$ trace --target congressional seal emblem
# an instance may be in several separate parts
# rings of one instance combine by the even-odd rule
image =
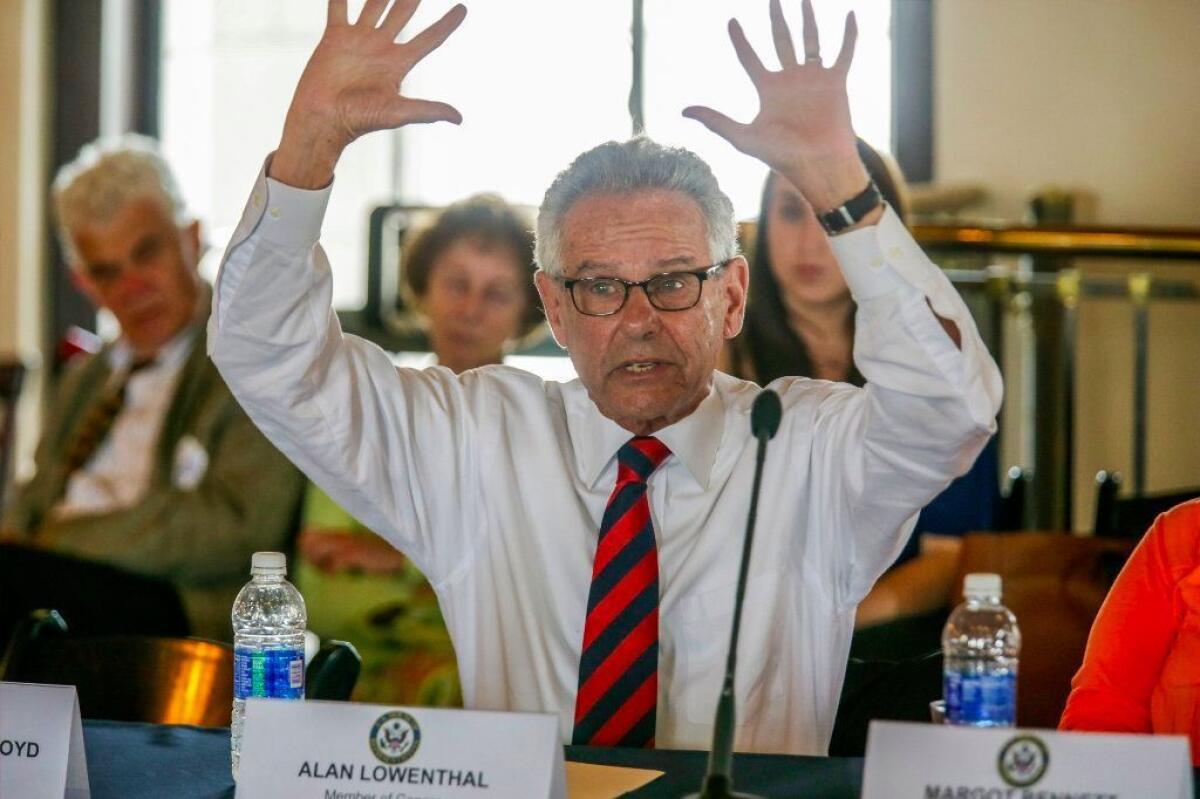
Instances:
[[[998,758],[998,768],[1000,776],[1011,787],[1022,788],[1034,785],[1045,775],[1050,760],[1048,748],[1038,737],[1030,735],[1022,735],[1009,740],[1000,751]]]
[[[416,754],[421,742],[421,730],[415,718],[403,711],[391,711],[380,716],[371,728],[369,739],[371,750],[380,761],[386,764],[399,764],[408,760]]]

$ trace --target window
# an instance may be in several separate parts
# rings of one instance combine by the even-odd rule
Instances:
[[[441,205],[480,191],[495,191],[514,203],[537,206],[554,176],[582,151],[606,140],[628,138],[632,132],[629,115],[631,3],[620,0],[507,0],[470,3],[466,21],[447,44],[414,71],[405,90],[412,95],[449,101],[463,113],[463,126],[415,126],[401,130],[400,195],[405,203]],[[448,4],[424,3],[421,21],[430,23]]]
[[[341,162],[322,238],[334,267],[334,302],[338,308],[357,309],[365,303],[368,213],[373,206],[389,203],[440,205],[476,192],[493,190],[514,203],[536,206],[554,175],[581,151],[601,141],[629,137],[632,0],[487,0],[471,4],[466,22],[448,43],[414,70],[404,88],[409,95],[450,101],[464,114],[464,125],[413,126],[395,134],[373,134],[353,144]],[[294,86],[324,27],[326,0],[163,0],[162,136],[165,153],[178,170],[185,195],[207,227],[214,251],[205,264],[209,276],[236,223],[263,158],[276,146]],[[765,169],[678,113],[689,104],[709,105],[744,120],[755,111],[755,96],[728,42],[725,22],[736,15],[768,65],[773,59],[765,4],[734,0],[644,0],[646,133],[666,143],[690,147],[710,162],[741,218],[755,215]],[[845,11],[856,8],[860,34],[850,86],[855,123],[862,136],[885,150],[890,139],[890,4],[874,0],[824,0],[818,10],[826,61],[837,55]],[[418,30],[450,7],[449,1],[426,0],[409,29]],[[798,37],[799,3],[786,8]],[[356,17],[363,0],[349,4]]]
[[[660,141],[694,150],[711,165],[724,191],[731,197],[738,218],[756,217],[767,168],[751,157],[744,155],[694,121],[681,116],[682,109],[690,105],[707,105],[745,123],[757,112],[757,97],[728,40],[727,21],[737,17],[753,47],[769,70],[779,68],[771,38],[766,1],[749,3],[744,0],[645,0],[645,100],[647,133]],[[860,136],[879,149],[888,150],[891,136],[890,4],[874,0],[819,0],[816,9],[824,64],[831,64],[840,49],[845,13],[854,9],[860,32],[848,83],[853,121]],[[802,57],[800,3],[784,2],[784,10],[793,33],[796,48]]]
[[[281,0],[274,2],[231,0],[164,0],[161,135],[165,154],[176,169],[186,198],[205,225],[213,248],[203,267],[211,279],[220,255],[239,220],[254,179],[266,155],[276,147],[292,92],[308,57],[320,37],[326,18],[326,0]],[[335,267],[334,302],[338,307],[359,308],[366,299],[366,257],[368,216],[370,209],[393,195],[393,137],[385,134],[364,138],[348,150],[338,170],[337,182],[321,237]]]

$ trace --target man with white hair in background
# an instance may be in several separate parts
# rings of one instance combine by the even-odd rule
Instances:
[[[560,385],[505,366],[466,371],[396,369],[383,351],[342,331],[331,308],[331,268],[317,240],[337,161],[345,147],[363,133],[418,122],[461,121],[455,108],[396,93],[407,71],[446,39],[466,14],[461,5],[403,44],[396,44],[417,0],[369,0],[352,24],[344,0],[330,0],[328,25],[297,86],[278,150],[268,159],[221,267],[210,325],[211,354],[251,419],[329,494],[422,567],[437,593],[456,648],[467,707],[557,713],[563,738],[579,744],[705,748],[723,672],[755,452],[748,415],[759,388],[715,371],[721,345],[741,328],[749,270],[737,250],[731,204],[699,157],[643,139],[604,144],[580,156],[548,189],[537,222],[538,287],[556,340],[567,349],[580,379]],[[828,749],[857,603],[902,547],[918,509],[969,466],[993,430],[1001,392],[999,375],[958,295],[872,190],[856,151],[844,87],[856,30],[850,16],[842,53],[828,69],[821,64],[812,8],[804,2],[804,63],[798,62],[777,0],[770,11],[780,71],[766,69],[734,22],[729,35],[760,97],[760,114],[745,126],[703,107],[684,111],[791,180],[825,219],[859,309],[855,361],[869,382],[864,389],[800,378],[777,380],[785,415],[766,465],[739,652],[737,749],[817,754]],[[514,135],[537,136],[536,124]]]
[[[205,326],[212,293],[196,272],[201,251],[200,224],[188,214],[171,170],[150,138],[129,135],[84,146],[76,160],[60,169],[51,191],[59,235],[75,283],[97,308],[109,310],[120,324],[120,337],[95,355],[70,364],[52,394],[32,480],[19,488],[3,520],[1,538],[170,580],[177,586],[194,635],[230,640],[230,607],[246,576],[253,551],[283,548],[294,522],[302,484],[300,473],[249,422],[207,357]]]

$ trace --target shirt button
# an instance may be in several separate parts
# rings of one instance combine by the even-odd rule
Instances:
[[[893,258],[898,259],[902,257],[903,253],[900,247],[894,246],[889,249],[888,254]]]
[[[268,210],[271,218],[275,219],[279,219],[281,214],[279,207],[273,207]]]
[[[252,206],[257,209],[262,203],[261,194],[255,193],[252,197]]]
[[[882,258],[876,257],[872,262],[872,267],[878,269],[883,267],[885,262]]]

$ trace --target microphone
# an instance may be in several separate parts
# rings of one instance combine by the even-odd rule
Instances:
[[[764,449],[766,442],[773,438],[777,432],[781,422],[782,410],[780,398],[774,390],[764,389],[757,397],[752,406],[751,419],[752,434],[760,440],[760,455],[765,455]]]
[[[692,794],[686,799],[759,799],[752,795],[732,792],[732,770],[734,723],[736,718],[734,693],[737,646],[763,468],[768,443],[778,430],[782,415],[782,407],[778,394],[769,388],[759,393],[753,404],[751,414],[751,430],[758,443],[754,477],[735,598],[734,613],[725,676],[715,715],[712,749],[710,753],[707,772],[699,794]]]

